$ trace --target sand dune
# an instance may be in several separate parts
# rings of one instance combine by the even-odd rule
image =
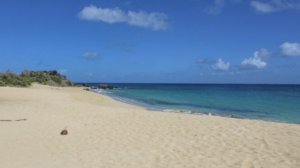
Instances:
[[[29,88],[18,88],[0,87],[0,120],[13,120],[11,121],[0,121],[0,168],[32,167],[55,168],[86,168],[99,167],[108,168],[112,167],[163,168],[167,167],[174,168],[190,168],[249,167],[281,167],[296,168],[300,167],[300,125],[287,124],[206,116],[202,116],[148,111],[142,108],[121,103],[104,96],[94,93],[85,91],[80,88],[70,88],[52,87],[35,84]],[[66,128],[70,134],[64,136],[60,135],[61,131]],[[14,121],[19,119],[27,119],[20,121]]]

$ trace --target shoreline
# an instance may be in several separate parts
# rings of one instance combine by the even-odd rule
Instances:
[[[130,105],[141,107],[149,111],[153,111],[167,113],[176,113],[181,114],[196,115],[209,116],[216,117],[231,118],[245,120],[249,120],[260,121],[278,123],[291,124],[300,125],[300,124],[296,123],[289,122],[277,120],[278,121],[270,120],[257,119],[245,118],[233,115],[216,113],[210,112],[197,111],[193,110],[181,109],[166,109],[143,104],[131,99],[121,97],[113,96],[107,93],[105,93],[106,91],[102,89],[91,89],[90,92],[93,92],[98,94],[99,95],[105,96],[110,98],[116,101]],[[101,92],[96,92],[99,90]]]
[[[212,116],[229,118],[242,119],[247,119],[245,118],[238,117],[234,115],[217,114],[219,113],[217,113],[207,112],[191,110],[183,109],[170,109],[155,107],[156,106],[145,105],[141,103],[134,101],[136,100],[120,97],[115,96],[111,96],[108,94],[103,92],[103,89],[91,89],[90,91],[101,95],[109,97],[119,102],[131,105],[144,108],[149,111],[165,112],[176,113],[184,114],[197,115]],[[97,92],[99,90],[102,92]],[[263,121],[265,120],[261,120],[259,121]]]
[[[175,113],[165,113],[149,111],[143,108],[119,102],[109,97],[85,91],[81,88],[54,87],[34,84],[31,88],[7,88],[0,87],[0,120],[14,120],[9,122],[0,122],[0,157],[1,161],[0,168],[5,167],[120,167],[170,167],[174,168],[191,167],[300,167],[300,125],[252,120],[205,116],[201,115],[186,115]],[[67,129],[70,134],[63,136],[59,134],[63,129]]]

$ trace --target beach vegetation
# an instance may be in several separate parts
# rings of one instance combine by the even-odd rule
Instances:
[[[56,71],[30,71],[26,70],[22,71],[20,75],[15,74],[10,70],[5,71],[7,72],[1,73],[0,74],[0,86],[28,86],[32,84],[30,83],[37,82],[45,85],[47,84],[59,86],[64,85],[68,86],[72,86],[74,85],[72,81],[67,80],[66,76],[61,75]]]
[[[0,80],[0,88],[2,86],[6,86],[6,83],[4,81]]]
[[[36,80],[35,81],[39,83],[44,83],[42,84],[46,83],[47,79],[47,78],[40,73],[36,73],[38,74],[32,78]]]
[[[16,74],[9,70],[4,73],[1,73],[0,76],[1,86],[12,85],[26,86],[30,85],[33,81],[30,77],[23,77]]]
[[[30,71],[26,70],[23,70],[20,75],[21,76],[25,77],[26,76],[30,76]]]
[[[24,76],[23,78],[22,76],[22,82],[21,86],[27,86],[34,82],[32,78],[28,76]]]
[[[61,78],[57,77],[52,77],[52,80],[57,83],[59,84],[63,83],[62,82]]]

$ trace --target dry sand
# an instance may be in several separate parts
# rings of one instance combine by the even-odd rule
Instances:
[[[187,168],[256,167],[267,167],[274,168],[279,167],[300,168],[300,125],[287,124],[216,117],[157,112],[148,111],[142,108],[121,103],[104,96],[94,93],[85,91],[80,88],[64,88],[45,86],[35,84],[29,88],[20,88],[0,87],[0,120],[13,120],[11,121],[0,121],[0,168],[22,168],[26,167],[35,168],[103,168],[118,167],[123,168],[128,167],[145,168]],[[61,131],[65,128],[69,131],[69,135],[60,135]],[[16,121],[19,119],[27,120]]]

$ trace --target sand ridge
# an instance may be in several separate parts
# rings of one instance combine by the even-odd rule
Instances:
[[[206,116],[191,115],[148,111],[142,108],[118,102],[108,97],[85,91],[80,88],[72,88],[52,87],[35,84],[29,88],[18,88],[0,87],[0,120],[8,119],[13,120],[26,118],[26,121],[0,122],[0,168],[9,167],[76,167],[80,168],[87,167],[117,167],[158,168],[168,167],[172,168],[227,167],[300,167],[300,125],[278,123]],[[70,134],[64,136],[60,135],[61,131],[66,128]]]

